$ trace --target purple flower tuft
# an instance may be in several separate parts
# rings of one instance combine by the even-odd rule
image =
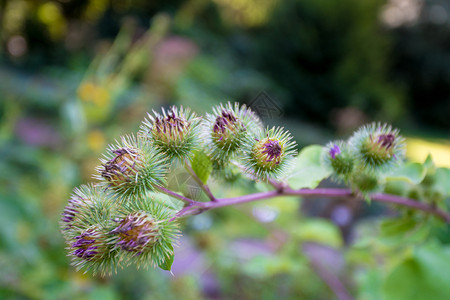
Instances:
[[[74,237],[75,241],[70,246],[75,249],[72,253],[74,256],[88,260],[92,259],[99,253],[97,249],[98,249],[98,244],[95,237],[93,230],[87,230],[87,231],[78,236]]]
[[[213,127],[213,130],[215,134],[220,136],[219,142],[220,141],[221,141],[223,136],[227,134],[227,130],[229,130],[233,132],[238,128],[236,127],[241,127],[242,124],[231,111],[223,110],[222,109],[222,113],[218,116],[217,117]]]
[[[378,141],[377,141],[380,146],[383,147],[388,150],[393,146],[395,139],[395,135],[391,133],[387,134],[382,134],[378,136]]]
[[[104,168],[101,173],[101,176],[107,180],[113,185],[118,185],[126,181],[132,180],[137,172],[136,166],[141,163],[139,160],[139,155],[136,150],[131,149],[127,148],[121,148],[112,151],[116,156],[103,165]]]
[[[338,145],[334,144],[332,148],[329,151],[329,153],[332,159],[335,159],[337,155],[338,155],[342,152],[341,151]]]
[[[280,142],[276,140],[272,140],[268,139],[263,145],[263,150],[261,153],[266,155],[267,159],[266,158],[267,163],[275,160],[276,164],[279,164],[280,160],[280,157],[282,153],[282,149],[279,143]]]
[[[169,139],[174,139],[183,138],[185,134],[185,130],[189,130],[190,123],[186,121],[183,117],[178,115],[176,109],[173,107],[168,111],[166,116],[156,116],[154,123],[154,128],[156,136],[161,140],[166,141]]]
[[[116,228],[111,231],[112,234],[117,234],[119,237],[117,244],[122,250],[133,252],[140,253],[148,246],[156,242],[160,234],[157,226],[152,219],[150,219],[146,214],[138,213],[127,216],[121,220]]]
[[[61,220],[63,222],[64,226],[63,230],[67,230],[70,229],[75,218],[80,212],[81,208],[86,205],[89,200],[85,199],[78,195],[79,194],[74,193],[68,201],[69,203],[64,209]]]

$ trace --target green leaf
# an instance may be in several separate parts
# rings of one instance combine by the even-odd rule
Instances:
[[[303,222],[301,225],[294,229],[293,234],[298,238],[304,241],[315,242],[337,248],[342,246],[343,243],[341,234],[338,228],[331,222],[317,219],[318,220],[311,220]]]
[[[204,151],[197,151],[194,156],[191,163],[192,163],[192,168],[195,173],[200,179],[203,183],[206,183],[212,171],[212,164],[210,160]]]
[[[423,164],[424,168],[428,170],[429,169],[431,169],[435,167],[435,165],[432,159],[431,153],[430,155],[429,153],[424,163]]]
[[[414,163],[410,162],[412,163],[407,163],[396,169],[390,174],[386,176],[386,181],[404,181],[408,182],[412,184],[419,184],[424,178],[426,174],[426,168],[422,164],[418,163]]]
[[[174,259],[174,254],[173,254],[172,254],[163,261],[165,262],[163,262],[158,265],[162,270],[171,271],[171,269]],[[168,246],[172,251],[172,253],[173,253],[173,246],[169,244]]]
[[[444,195],[445,196],[449,196],[450,194],[450,169],[448,168],[440,168],[436,169],[436,180],[435,185],[437,190],[441,191]]]
[[[417,223],[413,218],[404,217],[404,218],[389,219],[385,220],[381,223],[381,232],[382,236],[389,237],[400,235],[404,234],[416,227]]]
[[[442,248],[438,245],[416,248],[413,255],[407,258],[394,269],[387,277],[383,287],[384,299],[388,300],[411,299],[425,300],[430,299],[450,299],[450,274],[448,271],[450,268],[450,254],[449,249]]]
[[[325,147],[318,145],[311,145],[303,148],[296,159],[295,166],[294,170],[288,179],[288,183],[291,187],[295,189],[306,188],[313,188],[317,187],[322,180],[330,176],[331,171],[322,165],[321,161],[321,157]]]
[[[382,299],[382,289],[383,277],[379,270],[370,269],[366,272],[362,272],[357,275],[358,288],[357,292],[358,294],[357,299],[372,300],[377,300]]]

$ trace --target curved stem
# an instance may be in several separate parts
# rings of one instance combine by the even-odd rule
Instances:
[[[305,196],[310,197],[319,196],[323,196],[331,198],[341,197],[360,198],[353,193],[351,189],[322,188],[310,189],[303,189],[295,190],[287,187],[279,190],[257,193],[231,198],[222,198],[218,199],[214,202],[193,202],[193,205],[205,209],[210,209],[227,206],[250,202],[282,196]],[[368,196],[374,201],[399,205],[417,209],[432,214],[450,224],[450,214],[434,206],[419,202],[415,200],[389,194],[378,193]]]
[[[190,204],[195,203],[197,202],[189,198],[183,196],[165,188],[161,186],[156,186],[157,189],[161,192],[167,195],[175,198]]]
[[[371,200],[382,202],[396,204],[418,209],[432,214],[438,217],[444,221],[450,224],[450,214],[434,206],[419,202],[415,200],[401,197],[399,196],[387,194],[375,194],[371,196]]]

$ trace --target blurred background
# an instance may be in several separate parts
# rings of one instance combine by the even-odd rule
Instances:
[[[173,276],[157,269],[140,270],[130,267],[110,277],[100,278],[75,272],[69,265],[57,222],[73,188],[89,181],[100,156],[108,144],[121,135],[137,131],[145,112],[172,104],[188,106],[202,114],[218,103],[230,100],[248,104],[270,125],[283,125],[293,133],[300,147],[310,144],[324,144],[333,138],[345,138],[360,125],[372,121],[386,121],[401,129],[408,140],[408,158],[422,163],[430,152],[437,166],[450,167],[450,3],[446,0],[220,0],[156,1],[134,0],[0,0],[0,299],[337,299],[322,280],[316,262],[321,261],[359,299],[392,299],[389,293],[402,288],[402,283],[423,284],[423,279],[411,265],[420,267],[423,260],[437,268],[425,274],[438,274],[443,260],[431,262],[433,257],[448,258],[449,234],[440,231],[425,243],[416,236],[378,236],[378,216],[393,213],[380,204],[368,206],[343,199],[338,201],[287,198],[212,211],[189,219],[183,226],[183,236],[175,258]],[[220,197],[255,192],[255,186],[213,184]],[[424,245],[402,270],[394,269],[411,249],[403,246],[404,238]]]

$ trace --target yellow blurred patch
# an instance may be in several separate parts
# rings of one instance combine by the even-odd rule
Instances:
[[[97,105],[98,106],[103,108],[107,106],[109,104],[110,98],[110,94],[108,90],[105,88],[100,86],[95,89],[95,92],[93,96],[93,100]]]
[[[450,167],[450,140],[443,140],[441,143],[428,141],[416,138],[406,138],[407,147],[407,151],[406,156],[413,161],[424,162],[429,153],[431,155],[436,166],[443,167]]]
[[[230,20],[234,23],[250,27],[259,26],[265,23],[273,10],[277,4],[277,0],[268,0],[264,1],[256,0],[213,0],[221,7],[220,11],[224,16],[226,20]]]
[[[78,89],[78,96],[81,100],[85,102],[91,101],[93,93],[94,95],[95,90],[95,86],[93,83],[89,82],[84,82],[86,83],[82,83]]]
[[[63,36],[66,32],[66,23],[65,19],[62,14],[60,6],[53,2],[46,2],[38,8],[37,14],[40,21],[46,25],[49,32],[52,38],[59,38]]]
[[[88,144],[89,148],[95,151],[95,152],[99,152],[103,150],[104,148],[105,142],[105,138],[103,134],[100,130],[92,130],[88,135]]]
[[[93,102],[96,107],[100,108],[104,108],[108,107],[110,100],[111,100],[110,93],[107,88],[95,84],[91,82],[84,82],[79,87],[77,92],[80,99],[84,102]]]

